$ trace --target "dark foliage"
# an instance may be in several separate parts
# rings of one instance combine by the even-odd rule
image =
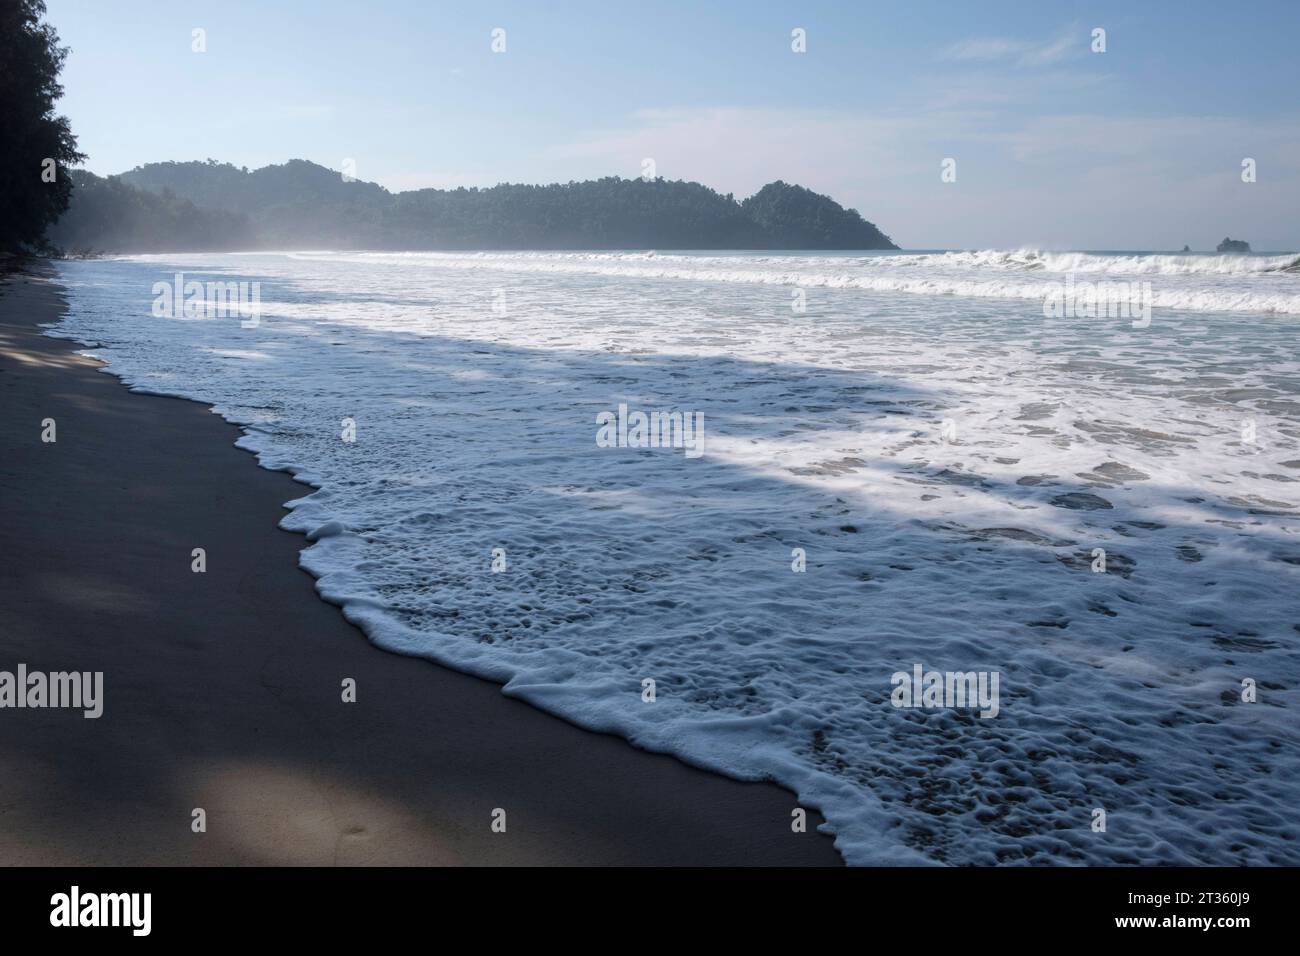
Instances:
[[[108,180],[156,195],[171,195],[193,203],[197,214],[226,213],[251,223],[246,248],[491,249],[895,249],[889,239],[858,213],[801,187],[774,182],[743,203],[695,182],[614,178],[549,185],[505,184],[483,189],[422,190],[393,194],[373,183],[346,180],[338,173],[302,159],[253,171],[211,161],[149,164]],[[151,244],[154,252],[176,250],[179,236],[185,236],[188,250],[213,227],[209,223],[188,233],[169,221],[151,238],[143,218],[127,233],[115,234],[104,227],[108,213],[103,207],[87,220],[79,219],[79,195],[57,234],[68,247],[89,246],[107,251],[128,251],[115,243],[130,238],[132,252]],[[143,201],[122,190],[111,197],[137,210]],[[231,234],[215,230],[210,248],[229,248]],[[94,236],[84,231],[86,220],[101,224]]]
[[[49,240],[70,255],[86,255],[103,252],[134,253],[157,251],[216,251],[252,248],[255,244],[253,229],[246,216],[226,211],[202,209],[166,190],[156,193],[134,188],[117,177],[102,178],[83,170],[73,170],[70,177],[74,185],[74,200],[67,212],[50,231]]]
[[[785,247],[803,249],[852,248],[846,241],[867,239],[865,232],[869,230],[886,241],[887,245],[872,244],[861,248],[893,248],[887,237],[881,236],[874,226],[865,222],[856,210],[844,208],[828,197],[799,186],[778,181],[769,184],[740,204],[745,213],[764,233],[774,240],[779,238]]]
[[[66,118],[54,114],[54,104],[63,91],[57,80],[67,53],[51,25],[41,22],[46,10],[44,0],[0,0],[0,201],[0,253],[12,254],[44,249],[44,231],[68,206],[71,183],[65,167],[83,160]]]

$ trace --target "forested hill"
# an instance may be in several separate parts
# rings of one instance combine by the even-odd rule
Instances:
[[[257,247],[257,237],[249,218],[237,213],[201,208],[169,191],[157,193],[132,187],[118,177],[99,177],[83,170],[71,170],[72,189],[69,209],[47,230],[47,239],[66,255],[113,253],[232,251]]]
[[[339,173],[303,160],[251,170],[212,161],[150,164],[106,180],[83,172],[77,178],[69,211],[52,232],[53,240],[67,251],[134,252],[240,248],[465,249],[889,249],[898,248],[870,222],[826,196],[778,180],[742,202],[694,182],[616,178],[548,185],[504,184],[488,188],[430,189],[393,193],[373,183],[345,180]],[[149,231],[150,216],[158,216],[156,232]],[[194,228],[186,233],[186,213]]]

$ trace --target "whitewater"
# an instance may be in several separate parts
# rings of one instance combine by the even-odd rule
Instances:
[[[282,524],[307,536],[301,558],[321,593],[380,646],[494,679],[510,694],[577,723],[742,779],[775,779],[822,814],[850,864],[1300,864],[1300,484],[1300,257],[1066,253],[1019,250],[915,254],[395,253],[312,252],[141,256],[59,263],[69,315],[49,333],[75,339],[134,390],[199,399],[245,430],[239,444],[305,485]],[[1043,296],[1064,277],[1150,282],[1152,321],[1044,315]],[[892,675],[922,669],[997,674],[1000,700],[987,719],[971,708],[894,707]],[[154,316],[155,287],[180,272],[187,280],[260,282],[260,318]],[[706,438],[699,458],[675,448],[598,445],[598,421],[621,408],[700,415]]]

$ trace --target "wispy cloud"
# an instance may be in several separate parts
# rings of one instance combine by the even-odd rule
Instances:
[[[1040,40],[999,37],[970,38],[951,45],[942,52],[942,59],[958,61],[991,62],[1007,62],[1024,67],[1046,66],[1061,61],[1077,50],[1086,48],[1086,38],[1078,36],[1075,28],[1064,31],[1053,40]]]

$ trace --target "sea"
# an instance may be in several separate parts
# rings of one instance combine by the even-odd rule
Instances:
[[[128,256],[58,263],[70,309],[48,333],[74,339],[133,390],[200,400],[244,430],[239,445],[303,484],[281,525],[305,535],[300,560],[321,593],[381,647],[498,681],[504,692],[577,724],[742,780],[773,780],[792,790],[791,808],[817,808],[849,864],[1300,864],[1300,256],[982,250],[890,253],[294,252]],[[244,283],[245,310],[231,309],[226,283]]]

